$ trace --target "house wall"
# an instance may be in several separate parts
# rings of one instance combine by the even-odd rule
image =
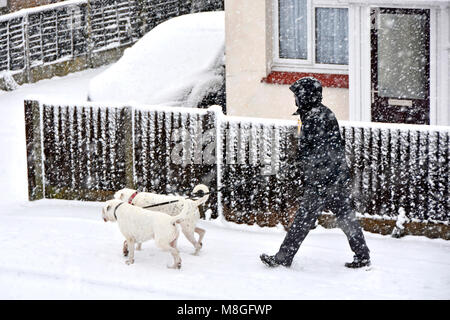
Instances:
[[[250,1],[230,0],[225,0],[226,32],[226,60],[227,110],[229,115],[256,117],[290,119],[294,118],[291,114],[296,110],[295,101],[288,85],[266,83],[261,81],[271,72],[272,54],[272,0],[254,0]],[[349,120],[349,99],[348,88],[335,88],[323,87],[323,103],[332,109],[339,120]]]
[[[438,41],[437,49],[438,55],[437,70],[438,68],[437,77],[438,81],[436,97],[437,95],[437,104],[436,119],[435,123],[441,125],[446,125],[450,126],[450,51],[450,1],[448,1],[445,6],[443,4],[437,13],[438,20],[437,27],[439,31],[437,36],[438,38],[437,43]]]
[[[7,0],[0,0],[0,15],[2,15],[8,13],[7,2]]]

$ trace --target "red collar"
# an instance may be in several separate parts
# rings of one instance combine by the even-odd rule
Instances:
[[[138,191],[135,191],[130,197],[128,201],[129,204],[132,204],[132,202],[135,197],[138,193]]]

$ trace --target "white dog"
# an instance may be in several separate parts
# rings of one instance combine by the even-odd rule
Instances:
[[[185,237],[193,244],[195,250],[194,254],[197,255],[202,246],[202,241],[206,231],[203,229],[196,226],[197,223],[200,218],[200,213],[198,207],[206,202],[209,197],[209,191],[208,187],[202,184],[198,184],[193,190],[194,194],[201,191],[205,194],[200,199],[194,200],[186,199],[180,196],[166,195],[144,192],[139,192],[133,189],[125,188],[116,192],[114,198],[136,206],[144,208],[148,206],[153,206],[148,209],[160,211],[172,216],[178,215],[184,207],[182,200],[184,200],[191,204],[186,214],[186,218],[179,224]],[[124,242],[124,255],[127,256],[127,244]],[[194,232],[200,236],[197,241]],[[140,248],[140,244],[138,244],[138,251]],[[157,206],[152,205],[162,204]]]
[[[146,210],[119,200],[114,199],[106,201],[104,208],[102,210],[102,217],[105,222],[110,221],[117,221],[120,231],[124,236],[128,244],[129,256],[126,262],[128,264],[134,263],[134,251],[135,243],[141,243],[153,239],[158,247],[163,250],[171,253],[174,259],[174,265],[169,268],[181,268],[181,259],[176,245],[179,234],[176,224],[181,222],[186,217],[186,213],[191,210],[192,204],[180,199],[180,203],[183,207],[181,213],[175,216],[170,216],[162,212]]]

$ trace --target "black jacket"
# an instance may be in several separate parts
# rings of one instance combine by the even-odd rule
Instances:
[[[340,133],[338,122],[333,112],[328,108],[319,102],[317,105],[302,107],[303,111],[300,113],[302,124],[299,140],[299,147],[296,164],[302,173],[302,181],[305,188],[312,187],[325,190],[332,186],[340,188],[349,187],[350,177],[350,172],[345,157],[345,145]]]

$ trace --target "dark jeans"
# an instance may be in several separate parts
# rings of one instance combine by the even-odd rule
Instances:
[[[321,212],[330,210],[335,214],[338,227],[342,229],[348,240],[351,249],[359,259],[369,259],[369,250],[366,244],[361,227],[352,207],[350,192],[345,189],[335,186],[322,191],[318,188],[307,188],[301,200],[300,207],[296,213],[293,223],[287,233],[278,253],[276,255],[276,260],[286,265],[290,265],[302,242],[310,231]]]

